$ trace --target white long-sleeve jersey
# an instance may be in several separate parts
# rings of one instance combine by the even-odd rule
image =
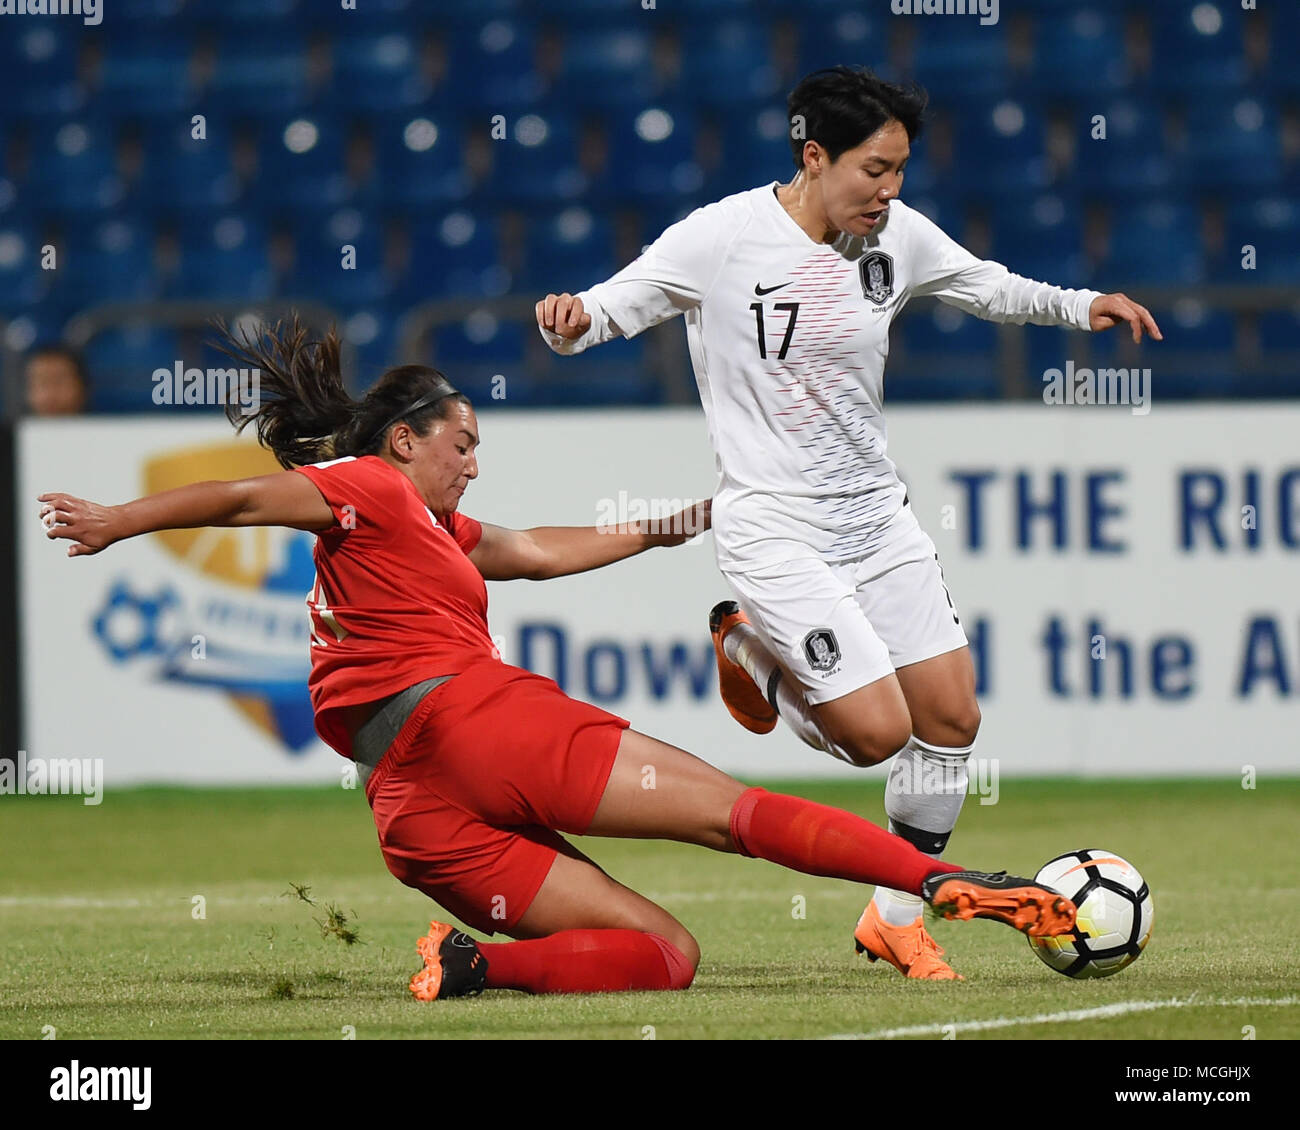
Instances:
[[[1017,276],[999,263],[977,259],[921,214],[894,199],[885,220],[866,238],[843,234],[832,244],[816,243],[801,229],[775,196],[775,182],[700,208],[665,231],[640,257],[607,281],[578,294],[592,321],[588,331],[573,341],[542,329],[550,348],[567,355],[621,335],[629,338],[678,314],[685,314],[689,349],[720,475],[711,513],[719,562],[724,567],[789,559],[792,541],[832,561],[854,560],[874,552],[889,521],[902,506],[906,491],[888,454],[882,389],[890,323],[910,297],[929,294],[985,320],[1089,327],[1088,307],[1099,292],[1059,288]]]

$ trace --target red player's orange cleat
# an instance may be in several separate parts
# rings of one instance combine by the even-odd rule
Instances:
[[[870,961],[885,960],[910,979],[949,980],[965,980],[940,958],[944,951],[926,931],[920,914],[911,924],[904,926],[892,925],[883,920],[873,900],[864,911],[854,932],[855,947],[858,953],[866,953]]]
[[[1030,879],[1001,873],[963,872],[935,873],[923,880],[921,895],[942,916],[949,919],[989,918],[1007,924],[1031,937],[1057,936],[1073,930],[1077,911],[1074,903],[1059,893]]]
[[[480,994],[485,986],[487,962],[474,939],[446,924],[431,922],[429,932],[417,941],[417,949],[424,961],[424,967],[412,977],[409,986],[411,992],[419,1000],[428,1001]]]
[[[739,624],[750,624],[749,620],[735,601],[723,601],[716,605],[710,613],[709,626],[714,645],[722,700],[733,718],[748,730],[758,734],[767,734],[775,728],[779,715],[746,671],[727,657],[723,648],[723,641],[727,634]]]

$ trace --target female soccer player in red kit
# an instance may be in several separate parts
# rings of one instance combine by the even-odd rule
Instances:
[[[250,340],[228,339],[229,350],[260,369],[263,400],[255,418],[259,439],[288,471],[231,482],[201,482],[111,507],[59,493],[40,495],[48,537],[69,539],[71,556],[92,554],[123,538],[174,527],[275,525],[315,531],[317,579],[308,600],[312,622],[310,690],[320,737],[362,767],[384,859],[392,873],[483,933],[500,931],[515,941],[486,944],[437,921],[417,945],[425,963],[410,985],[417,998],[437,999],[504,987],[539,993],[686,988],[701,956],[693,936],[665,910],[613,879],[557,833],[675,840],[769,860],[806,873],[894,886],[921,895],[946,917],[991,917],[1032,935],[1062,934],[1073,926],[1074,904],[1027,879],[961,870],[848,812],[744,785],[692,755],[628,728],[626,720],[566,696],[553,681],[501,662],[488,630],[485,579],[544,578],[587,571],[686,536],[580,528],[504,529],[459,514],[460,499],[477,473],[478,426],[472,407],[435,369],[410,365],[388,371],[358,403],[343,387],[336,336],[314,343],[297,324]],[[654,789],[642,787],[647,764],[655,769]]]

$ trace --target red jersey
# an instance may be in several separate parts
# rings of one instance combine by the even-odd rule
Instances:
[[[483,527],[474,519],[454,513],[440,525],[408,477],[376,456],[346,458],[298,468],[318,488],[334,515],[337,524],[318,533],[313,554],[317,579],[308,600],[312,629],[309,687],[318,735],[338,752],[351,757],[351,738],[341,721],[340,709],[386,697],[432,677],[459,673],[472,664],[499,657],[488,630],[485,580],[466,556],[479,542]]]

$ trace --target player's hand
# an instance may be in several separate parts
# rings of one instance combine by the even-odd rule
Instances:
[[[1141,341],[1144,329],[1154,340],[1163,340],[1163,336],[1150,312],[1121,293],[1113,293],[1094,298],[1089,311],[1090,328],[1094,331],[1109,329],[1122,323],[1128,323],[1132,329],[1133,342],[1137,343]]]
[[[681,545],[697,535],[711,528],[711,499],[707,499],[680,511],[671,518],[667,524],[669,532],[663,535],[662,544],[669,546]]]
[[[40,515],[49,539],[66,538],[74,543],[68,547],[67,556],[89,555],[95,553],[127,535],[118,507],[107,507],[62,493],[46,493],[37,498],[42,504]]]
[[[591,316],[584,311],[582,301],[577,297],[567,293],[558,295],[551,293],[536,304],[536,315],[539,326],[569,340],[573,340],[579,337],[589,329],[592,323]]]

